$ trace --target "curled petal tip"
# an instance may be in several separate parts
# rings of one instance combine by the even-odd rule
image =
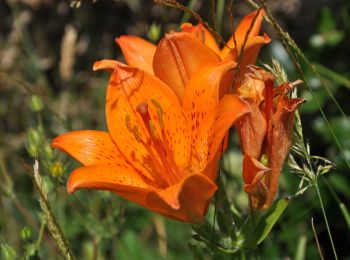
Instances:
[[[57,148],[58,146],[58,141],[56,140],[60,137],[58,137],[54,138],[51,142],[51,147],[53,148]]]
[[[120,36],[115,38],[115,42],[120,46],[122,44],[130,38],[130,36],[126,35],[122,35]]]
[[[122,37],[121,35],[120,37],[116,37],[115,39],[115,43],[119,45],[120,45],[120,40]]]
[[[69,194],[73,194],[79,189],[76,184],[71,182],[69,178],[69,181],[67,183],[67,191]]]
[[[271,39],[265,32],[262,36],[265,41],[265,43],[270,43]]]
[[[96,71],[101,70],[105,70],[109,72],[113,72],[116,67],[118,64],[118,62],[113,60],[102,60],[100,61],[96,61],[93,66],[93,70]]]

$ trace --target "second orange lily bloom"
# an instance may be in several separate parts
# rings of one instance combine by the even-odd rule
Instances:
[[[244,187],[245,191],[249,194],[252,207],[256,209],[266,209],[271,206],[278,190],[279,178],[285,159],[288,154],[292,139],[292,134],[295,110],[306,100],[298,98],[289,98],[287,94],[294,87],[293,83],[286,82],[274,89],[275,77],[269,72],[257,67],[250,67],[251,72],[245,75],[245,81],[240,85],[236,92],[245,100],[249,103],[251,111],[238,120],[235,126],[239,136],[244,157],[243,160],[243,179],[245,183]]]

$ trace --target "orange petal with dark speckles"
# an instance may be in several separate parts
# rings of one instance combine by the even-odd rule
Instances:
[[[81,163],[86,166],[101,164],[115,165],[120,164],[125,164],[125,160],[113,142],[108,132],[89,130],[82,130],[80,131],[76,131],[65,133],[55,138],[51,143],[52,147],[61,149],[76,159]]]

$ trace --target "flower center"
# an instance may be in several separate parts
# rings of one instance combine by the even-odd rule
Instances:
[[[142,120],[138,125],[143,124],[148,133],[148,136],[144,138],[141,134],[137,126],[132,127],[130,123],[130,118],[126,117],[126,124],[129,131],[133,133],[136,140],[144,146],[148,154],[147,158],[143,158],[144,162],[142,163],[147,163],[151,169],[151,174],[154,181],[154,185],[160,188],[165,188],[178,182],[182,176],[181,172],[178,168],[174,159],[173,153],[164,129],[163,110],[160,104],[156,100],[152,99],[150,104],[146,102],[142,102],[137,106],[136,111]]]

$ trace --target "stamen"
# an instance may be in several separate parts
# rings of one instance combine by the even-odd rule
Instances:
[[[125,119],[127,130],[128,128],[129,132],[133,132],[134,131],[131,125],[131,122],[130,115],[127,115]]]
[[[163,112],[162,106],[160,104],[157,100],[153,99],[150,101],[153,103],[157,110],[157,114],[159,125],[161,129],[164,129]]]
[[[150,137],[149,142],[145,143],[143,142],[144,146],[148,152],[154,165],[158,170],[154,173],[158,178],[162,178],[162,175],[158,175],[158,173],[162,174],[167,171],[167,174],[165,179],[168,184],[175,183],[178,181],[177,168],[172,156],[167,156],[172,154],[172,151],[170,147],[164,131],[163,110],[160,104],[156,100],[152,99],[152,102],[157,110],[158,120],[155,121],[151,119],[148,103],[144,102],[140,103],[137,107],[136,110],[141,117],[145,127],[146,127]],[[161,136],[158,132],[155,123],[158,122],[161,129]]]
[[[200,32],[201,36],[200,34],[200,39],[204,44],[205,42],[205,33],[203,29],[201,28]]]
[[[141,143],[142,141],[141,135],[139,130],[137,126],[135,125],[133,129],[133,132],[136,140]]]
[[[149,121],[149,124],[150,134],[152,138],[152,139],[159,140],[159,136],[158,136],[156,128],[152,121]]]
[[[148,126],[148,122],[151,120],[150,115],[148,109],[148,104],[145,102],[140,103],[137,107],[136,110],[140,115],[142,119],[146,126]]]

